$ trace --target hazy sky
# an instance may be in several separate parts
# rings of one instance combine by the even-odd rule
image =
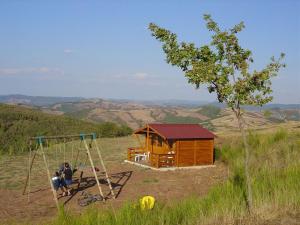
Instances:
[[[74,96],[129,99],[182,99],[207,101],[213,101],[216,97],[209,95],[204,87],[199,90],[188,84],[181,71],[167,64],[159,42],[154,39],[147,28],[149,22],[154,22],[159,25],[169,29],[178,34],[180,40],[196,42],[198,46],[209,43],[210,33],[206,30],[202,15],[209,12],[222,28],[229,28],[241,21],[245,22],[246,28],[239,36],[242,46],[252,50],[255,62],[252,68],[260,69],[267,64],[272,55],[279,56],[280,52],[285,52],[287,68],[281,71],[278,77],[273,80],[274,88],[275,103],[300,103],[300,1],[295,0],[269,1],[219,1],[214,0],[192,1],[165,1],[141,1],[120,0],[110,1],[63,1],[59,0],[55,1],[16,1],[0,1],[0,94],[11,94],[15,93],[31,95],[52,96]]]

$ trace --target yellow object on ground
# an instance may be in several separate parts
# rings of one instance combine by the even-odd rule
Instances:
[[[148,209],[152,209],[154,206],[155,202],[155,198],[151,196],[145,196],[141,198],[140,201],[140,208],[143,210]]]

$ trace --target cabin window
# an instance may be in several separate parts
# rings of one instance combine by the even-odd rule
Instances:
[[[157,142],[157,146],[163,147],[162,146],[163,141],[161,137],[158,136]]]

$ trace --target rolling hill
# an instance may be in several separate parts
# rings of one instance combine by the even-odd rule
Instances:
[[[229,109],[225,108],[221,108],[214,105],[205,105],[198,107],[174,106],[148,105],[132,102],[117,102],[99,99],[92,100],[85,100],[78,102],[58,103],[41,109],[49,113],[63,114],[90,122],[114,122],[127,125],[133,129],[135,129],[147,123],[159,122],[164,123],[198,123],[216,132],[226,129],[235,130],[237,126],[233,115]],[[264,109],[252,111],[248,110],[244,111],[246,122],[251,128],[258,129],[262,126],[272,126],[280,123],[284,123],[290,121],[300,121],[300,109],[272,108],[270,109]]]
[[[185,102],[172,100],[169,103],[163,100],[157,101],[141,101],[119,100],[108,100],[96,98],[92,99],[63,97],[38,97],[19,95],[14,95],[10,96],[0,96],[0,101],[10,100],[6,103],[17,104],[24,106],[38,109],[49,114],[64,115],[89,122],[96,123],[110,122],[117,123],[121,125],[125,125],[135,129],[147,123],[159,122],[164,123],[198,123],[216,132],[222,132],[228,130],[236,130],[236,123],[231,111],[226,108],[223,104],[217,103],[204,104],[204,102],[197,103],[190,101]],[[270,104],[263,107],[244,107],[244,114],[247,124],[253,129],[259,129],[274,126],[281,123],[300,121],[300,104]]]
[[[25,150],[27,145],[27,141],[29,137],[41,135],[74,134],[96,132],[98,136],[104,137],[121,136],[127,135],[131,133],[131,129],[124,125],[119,126],[114,123],[107,122],[99,124],[88,122],[62,115],[56,115],[50,114],[40,111],[40,110],[11,105],[0,104],[0,152],[12,152]]]

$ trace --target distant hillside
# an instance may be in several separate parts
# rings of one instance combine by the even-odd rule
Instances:
[[[114,123],[107,123],[97,124],[76,119],[65,116],[61,116],[44,113],[39,110],[32,109],[16,106],[0,104],[0,152],[6,152],[19,151],[26,148],[26,142],[28,138],[32,136],[45,135],[78,134],[83,132],[84,133],[96,132],[98,136],[106,137],[117,136],[122,136],[130,134],[132,130],[128,127],[124,125],[123,126],[119,126]]]
[[[162,123],[199,123],[213,131],[224,130],[231,128],[235,128],[234,118],[231,117],[231,112],[227,110],[224,104],[214,102],[205,105],[204,102],[176,100],[140,101],[108,99],[108,100],[97,98],[92,99],[55,97],[42,97],[18,96],[3,97],[2,99],[10,99],[9,104],[17,103],[22,104],[27,107],[37,108],[49,114],[64,115],[89,122],[97,123],[112,122],[128,126],[135,130],[147,123],[159,122]],[[278,123],[282,123],[288,121],[300,121],[300,104],[269,104],[263,107],[255,107],[245,106],[246,117],[250,126],[254,127],[262,125],[270,125]]]
[[[187,100],[169,99],[147,100],[118,99],[110,99],[94,98],[72,97],[63,97],[41,96],[31,96],[16,94],[10,95],[0,95],[0,103],[19,104],[29,105],[34,106],[46,106],[62,103],[77,103],[83,101],[102,101],[104,100],[113,104],[122,104],[120,105],[134,104],[147,106],[168,107],[174,107],[197,108],[206,105],[212,105],[221,108],[226,108],[226,105],[218,102],[212,102],[197,100]],[[300,109],[300,104],[277,104],[272,103],[262,106],[264,107],[254,106],[245,106],[244,108],[247,110],[256,111],[260,111],[266,109],[275,109],[273,108],[282,109]]]
[[[44,107],[41,109],[49,113],[58,114],[62,114],[92,122],[114,122],[126,125],[134,129],[135,129],[147,123],[155,122],[170,123],[201,123],[211,118],[210,116],[202,115],[198,108],[168,106],[148,105],[139,104],[134,102],[120,102],[97,99],[92,100],[84,100],[79,102],[55,104],[49,107]]]
[[[170,106],[175,107],[173,106],[184,107],[192,107],[190,108],[198,107],[204,105],[211,104],[207,101],[193,100],[186,100],[170,99],[166,99],[148,100],[139,100],[121,99],[106,99],[106,100],[117,103],[122,103],[124,104],[129,103],[133,103],[140,104],[148,106]]]
[[[96,99],[92,100],[83,100],[79,102],[55,104],[51,106],[42,108],[45,112],[56,114],[63,114],[90,122],[115,122],[121,124],[127,125],[133,129],[135,129],[147,123],[153,123],[157,122],[164,123],[199,123],[213,131],[223,130],[235,126],[234,118],[230,110],[213,104],[205,105],[197,107],[169,106],[145,105],[132,102],[120,102]],[[276,123],[281,123],[292,120],[293,121],[300,121],[300,109],[262,109],[258,111],[250,111],[246,110],[246,117],[250,126],[270,125]]]

